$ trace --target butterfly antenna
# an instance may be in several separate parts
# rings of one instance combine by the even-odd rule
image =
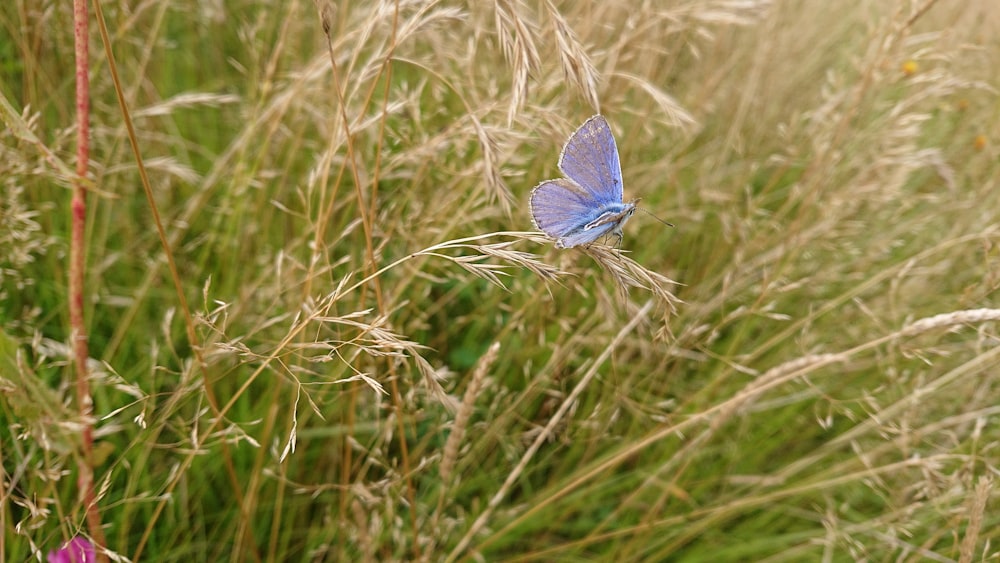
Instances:
[[[637,207],[637,208],[655,219],[663,224],[668,226],[671,227],[676,227],[673,224],[663,220],[647,210],[643,208]]]

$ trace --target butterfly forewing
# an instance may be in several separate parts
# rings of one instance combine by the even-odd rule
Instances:
[[[608,124],[603,116],[598,115],[589,119],[569,138],[560,156],[559,167],[565,175],[585,190],[598,204],[623,203],[623,185],[619,157],[614,137]]]

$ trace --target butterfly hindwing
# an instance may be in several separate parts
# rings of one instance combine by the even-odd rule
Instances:
[[[581,188],[569,179],[561,178],[543,182],[533,190],[530,201],[533,221],[536,227],[557,240],[557,247],[567,248],[583,244],[588,244],[611,232],[620,234],[622,225],[631,215],[635,207],[633,203],[618,203],[600,204],[595,201]]]
[[[583,226],[600,206],[592,197],[573,182],[565,178],[544,181],[532,191],[530,202],[532,215],[535,226],[550,236],[557,239]]]

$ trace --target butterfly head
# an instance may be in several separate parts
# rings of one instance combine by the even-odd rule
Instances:
[[[635,198],[625,203],[627,213],[627,217],[631,217],[634,213],[636,209],[639,209],[638,204],[641,200],[641,198]]]

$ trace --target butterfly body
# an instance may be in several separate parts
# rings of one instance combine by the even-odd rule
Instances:
[[[623,202],[622,176],[616,144],[608,123],[603,116],[595,115],[570,136],[560,156],[559,167],[566,177],[544,181],[533,189],[530,201],[533,221],[536,227],[555,239],[557,248],[567,248],[589,244],[606,235],[616,236],[620,244],[623,237],[622,227],[635,211],[637,201]]]

